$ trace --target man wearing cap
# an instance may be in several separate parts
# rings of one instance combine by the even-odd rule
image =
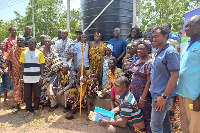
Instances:
[[[74,43],[79,43],[77,42],[81,41],[81,35],[84,33],[80,30],[77,30],[75,31],[76,35],[76,40],[74,40]]]
[[[119,28],[115,28],[113,32],[114,36],[114,38],[109,40],[108,43],[108,44],[112,44],[113,48],[113,50],[112,54],[117,60],[117,66],[118,68],[122,68],[122,60],[126,53],[127,42],[123,39],[120,37],[120,30]]]

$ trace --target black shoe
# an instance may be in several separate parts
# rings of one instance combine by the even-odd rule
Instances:
[[[70,109],[66,107],[63,109],[63,113],[65,113],[69,111]]]
[[[52,112],[59,107],[57,106],[59,105],[55,105],[55,106],[50,108],[48,111],[48,112]]]

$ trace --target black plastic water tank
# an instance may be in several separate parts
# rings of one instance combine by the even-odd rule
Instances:
[[[94,40],[94,37],[93,36],[95,32],[99,32],[102,34],[102,38],[101,41],[105,41],[106,42],[110,39],[114,37],[113,34],[113,29],[117,27],[121,29],[121,37],[125,39],[127,39],[129,32],[132,26],[133,8],[133,0],[114,0],[113,2],[106,10],[95,22],[85,33],[88,35],[88,41],[90,41]],[[85,29],[102,10],[107,6],[110,1],[111,0],[82,0],[81,5],[81,16],[83,20],[83,28]]]

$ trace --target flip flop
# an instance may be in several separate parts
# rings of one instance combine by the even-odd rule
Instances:
[[[31,114],[31,113],[32,112],[28,111],[22,116],[26,117]]]
[[[15,114],[20,110],[16,108],[14,109],[13,110],[10,114]]]

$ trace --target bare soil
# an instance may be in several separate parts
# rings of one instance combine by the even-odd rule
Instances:
[[[4,106],[3,101],[2,95],[1,94],[0,105],[0,132],[3,133],[39,133],[37,132],[44,133],[95,133],[105,133],[106,131],[105,127],[100,127],[99,124],[89,121],[86,120],[86,109],[82,109],[82,115],[80,118],[79,113],[78,109],[77,112],[74,116],[74,119],[68,121],[65,117],[65,113],[63,113],[63,106],[60,105],[54,112],[48,112],[48,111],[50,107],[46,107],[42,110],[41,111],[41,115],[39,116],[34,115],[36,114],[31,114],[26,117],[22,116],[26,113],[25,106],[26,105],[22,105],[22,109],[16,114],[9,114],[12,110],[10,107],[14,105],[14,100],[13,98],[10,94],[8,98],[9,104],[9,106]]]

